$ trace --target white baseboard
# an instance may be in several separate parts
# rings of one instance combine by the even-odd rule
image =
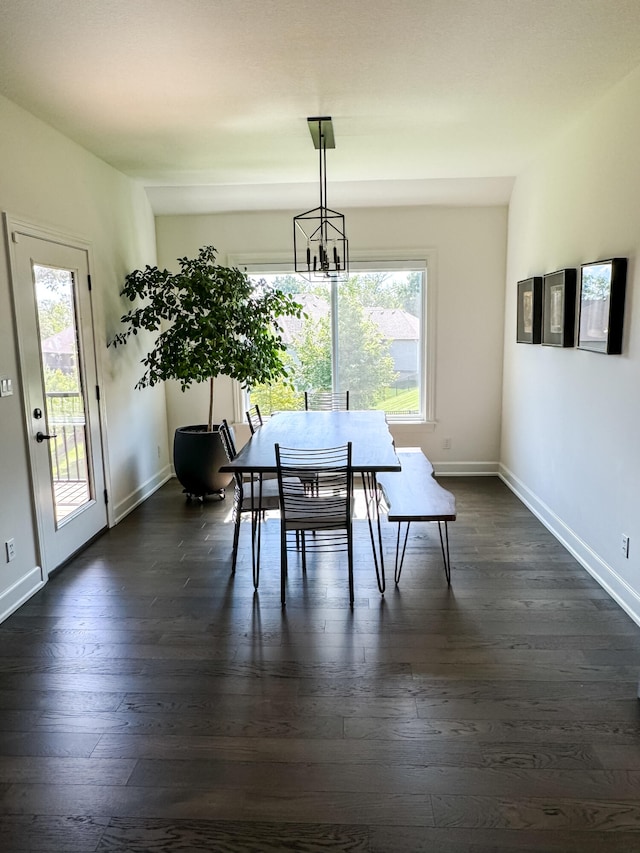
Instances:
[[[47,579],[42,568],[37,565],[23,577],[6,590],[0,596],[0,622],[4,621],[8,617],[45,585]]]
[[[431,459],[434,469],[435,476],[497,476],[499,472],[499,462],[451,462],[441,461],[433,462]]]
[[[114,508],[110,527],[118,523],[168,481],[173,476],[171,466],[167,465],[144,483],[134,490],[115,506]]]
[[[586,570],[609,594],[622,608],[636,624],[640,625],[640,597],[615,570],[596,553],[517,477],[505,465],[500,465],[499,476],[516,495]]]

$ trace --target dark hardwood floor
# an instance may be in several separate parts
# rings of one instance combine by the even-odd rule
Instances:
[[[355,607],[350,612],[344,557],[309,566],[305,578],[292,560],[285,612],[280,607],[278,521],[266,521],[260,591],[253,595],[247,523],[243,525],[238,572],[231,578],[230,501],[187,504],[175,480],[51,579],[47,586],[0,626],[0,846],[5,853],[176,852],[314,851],[470,853],[603,853],[640,852],[640,717],[636,695],[640,661],[640,630],[497,478],[441,480],[457,497],[458,521],[451,525],[452,589],[446,589],[436,525],[414,525],[400,588],[391,583],[383,599],[377,591],[366,524],[357,522]],[[393,552],[395,528],[387,524],[389,563]]]

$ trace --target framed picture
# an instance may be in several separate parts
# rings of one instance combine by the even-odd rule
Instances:
[[[620,354],[622,350],[622,341],[627,263],[627,258],[615,258],[581,265],[578,348],[608,354]]]
[[[544,275],[543,280],[543,303],[542,344],[559,347],[574,347],[575,329],[576,285],[577,274],[575,269],[563,269]]]
[[[533,277],[517,282],[517,343],[540,344],[542,337],[542,277]]]

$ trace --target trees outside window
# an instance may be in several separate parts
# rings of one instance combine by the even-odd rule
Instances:
[[[422,417],[423,335],[424,271],[420,269],[353,272],[347,282],[312,284],[295,275],[258,276],[270,280],[280,289],[291,294],[304,306],[303,318],[281,318],[290,385],[282,383],[252,388],[251,399],[265,414],[282,409],[303,408],[304,390],[349,390],[351,407],[355,409],[383,409],[391,417],[412,419]]]

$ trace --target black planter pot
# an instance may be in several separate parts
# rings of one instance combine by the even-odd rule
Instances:
[[[215,424],[212,432],[207,431],[206,425],[194,425],[177,428],[174,437],[174,468],[178,479],[184,488],[188,498],[195,497],[201,498],[216,493],[224,499],[224,491],[231,482],[233,475],[219,472],[219,467],[227,462],[221,438],[218,431],[219,425]]]

